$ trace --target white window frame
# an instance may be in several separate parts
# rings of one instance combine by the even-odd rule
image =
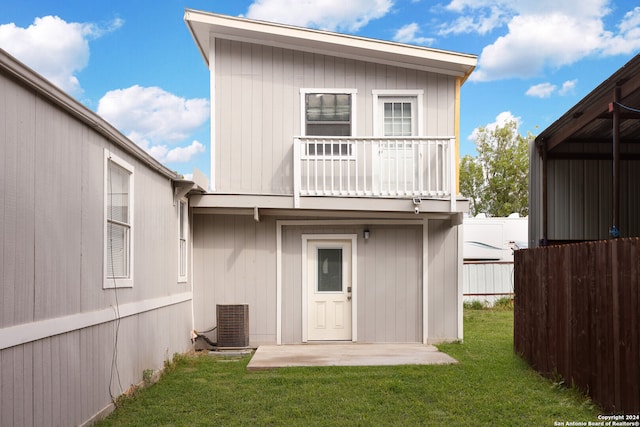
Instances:
[[[104,153],[104,239],[103,249],[104,251],[104,276],[103,289],[124,288],[129,288],[133,287],[134,268],[134,211],[134,167],[130,164],[105,148]],[[109,277],[108,266],[108,247],[107,243],[108,235],[108,217],[109,179],[109,161],[129,172],[129,191],[128,210],[129,222],[128,269],[129,274],[127,278],[113,277]]]
[[[189,230],[188,202],[188,198],[182,198],[176,202],[177,207],[178,237],[178,283],[184,283],[188,282],[189,250],[190,241],[189,237],[190,229]]]
[[[351,95],[351,137],[357,137],[356,133],[357,125],[356,121],[357,117],[357,89],[353,88],[300,88],[300,120],[301,136],[306,136],[306,95],[315,93],[320,94],[346,94]]]
[[[424,117],[423,113],[424,99],[424,90],[419,89],[397,90],[390,89],[392,90],[372,90],[372,94],[373,106],[372,105],[373,118],[374,136],[379,137],[384,136],[383,127],[381,120],[380,107],[379,109],[380,98],[416,98],[417,108],[415,113],[417,122],[417,136],[424,136]]]

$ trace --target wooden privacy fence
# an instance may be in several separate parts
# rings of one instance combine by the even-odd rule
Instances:
[[[640,294],[639,290],[640,262],[640,238],[585,243],[520,250],[515,252],[515,311],[514,340],[515,350],[537,371],[550,378],[562,377],[568,386],[574,385],[589,394],[592,399],[606,411],[630,414],[640,414]]]

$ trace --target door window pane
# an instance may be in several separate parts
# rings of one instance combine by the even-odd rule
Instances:
[[[342,292],[343,288],[342,271],[342,249],[338,248],[318,248],[317,253],[317,288],[318,292]]]
[[[384,129],[384,136],[412,136],[413,129],[412,120],[412,113],[411,102],[385,102],[384,105],[383,121]]]

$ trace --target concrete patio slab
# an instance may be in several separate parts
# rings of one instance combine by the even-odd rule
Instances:
[[[259,346],[247,367],[248,370],[263,370],[283,367],[306,366],[362,366],[417,365],[452,364],[457,363],[455,359],[440,351],[432,345],[412,344],[360,344],[356,343],[340,344],[329,344],[270,345]]]

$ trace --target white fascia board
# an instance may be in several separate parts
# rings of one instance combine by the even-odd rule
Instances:
[[[206,61],[210,32],[217,38],[227,39],[322,54],[434,72],[461,77],[468,75],[477,64],[477,56],[473,55],[360,37],[349,35],[234,17],[192,10],[185,10],[185,20],[194,39]]]

